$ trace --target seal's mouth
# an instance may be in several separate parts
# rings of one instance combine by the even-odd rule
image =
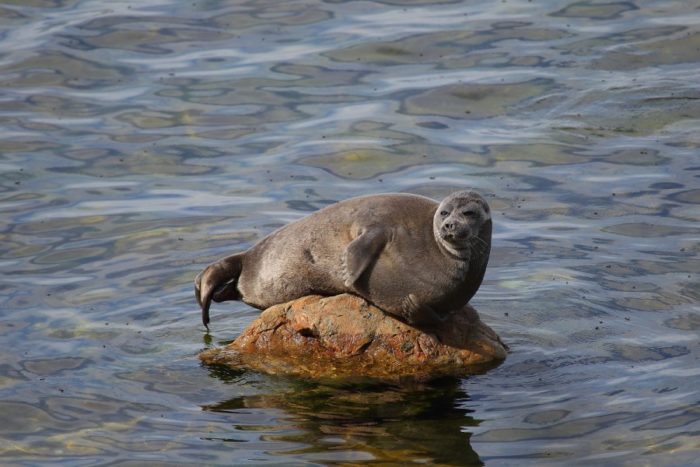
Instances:
[[[456,232],[453,231],[449,232],[441,232],[441,238],[447,242],[451,244],[458,245],[466,244],[472,236],[469,232]]]
[[[443,246],[454,254],[461,256],[468,254],[472,247],[469,240],[469,236],[457,236],[453,234],[447,234],[442,236]]]

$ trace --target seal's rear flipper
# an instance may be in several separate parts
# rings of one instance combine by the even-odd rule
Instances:
[[[195,296],[202,312],[202,322],[207,328],[210,321],[209,316],[209,310],[212,300],[218,302],[229,300],[236,300],[241,298],[237,288],[237,284],[242,268],[242,263],[243,253],[229,256],[210,265],[195,277]]]
[[[347,246],[343,256],[344,276],[344,282],[346,287],[352,287],[369,266],[375,262],[386,245],[387,239],[386,233],[380,229],[368,229],[363,232]]]

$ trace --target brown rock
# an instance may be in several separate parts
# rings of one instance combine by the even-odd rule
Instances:
[[[421,330],[410,326],[386,314],[363,299],[349,294],[328,297],[309,296],[268,308],[234,341],[225,347],[206,350],[199,355],[205,364],[222,364],[238,368],[246,368],[271,374],[288,374],[316,378],[333,378],[366,377],[388,379],[410,377],[421,380],[448,375],[464,375],[482,372],[505,359],[507,348],[493,330],[480,320],[474,308],[468,305],[463,309],[448,316],[446,320],[429,330]]]

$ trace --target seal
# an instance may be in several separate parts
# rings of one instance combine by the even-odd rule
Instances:
[[[195,296],[201,308],[203,324],[208,327],[211,301],[241,300],[259,310],[309,295],[329,296],[348,293],[362,297],[382,310],[412,325],[429,325],[441,321],[448,313],[464,306],[477,291],[483,279],[490,252],[492,225],[489,206],[482,196],[473,191],[460,191],[451,194],[439,203],[427,197],[409,194],[385,194],[362,196],[335,203],[275,231],[244,252],[233,254],[209,265],[195,277]]]

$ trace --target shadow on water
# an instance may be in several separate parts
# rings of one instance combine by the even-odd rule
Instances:
[[[472,409],[460,408],[470,397],[462,390],[458,379],[444,378],[427,383],[334,382],[330,384],[284,378],[284,389],[278,392],[238,397],[201,407],[206,411],[228,414],[234,421],[239,413],[258,408],[275,408],[283,412],[281,423],[289,428],[290,433],[273,435],[275,440],[301,444],[292,450],[276,453],[289,459],[300,458],[331,463],[346,461],[364,461],[406,463],[423,462],[431,464],[456,465],[484,465],[470,444],[471,428],[479,425],[480,421],[472,416]],[[213,365],[209,370],[211,376],[227,381],[239,379],[244,373]],[[209,438],[213,442],[238,441],[233,433],[229,439],[225,435]],[[244,428],[236,426],[234,431]]]

